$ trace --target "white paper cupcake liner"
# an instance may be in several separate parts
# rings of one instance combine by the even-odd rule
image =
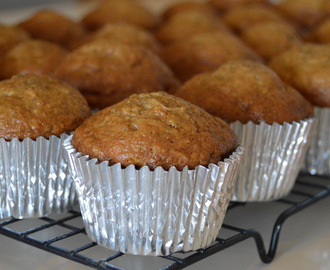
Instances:
[[[70,209],[74,204],[76,196],[71,174],[68,163],[68,157],[63,147],[63,140],[69,136],[64,134],[59,137],[51,136],[48,140],[43,137],[39,137],[35,140],[27,138],[21,141],[15,138],[10,141],[4,139],[0,139],[0,152],[1,156],[0,167],[0,218],[12,217],[19,218],[41,217],[54,213],[59,213]]]
[[[232,196],[232,189],[237,173],[243,150],[240,146],[227,160],[218,164],[210,164],[208,168],[199,165],[195,170],[187,170],[179,171],[174,167],[167,171],[158,166],[153,172],[147,166],[137,169],[132,165],[122,169],[120,164],[109,166],[107,162],[98,163],[96,159],[91,159],[76,152],[71,143],[71,137],[64,141],[65,148],[70,153],[70,163],[72,168],[79,200],[81,212],[88,236],[98,244],[107,248],[125,253],[144,255],[167,255],[174,252],[195,250],[205,247],[214,241],[220,229],[230,200]]]
[[[313,133],[310,146],[307,153],[302,170],[303,172],[312,174],[313,175],[323,175],[330,176],[330,108],[326,108],[314,107],[314,113],[316,120],[316,126]]]
[[[234,190],[233,201],[240,201],[244,202],[251,201],[265,201],[278,199],[286,195],[291,191],[303,162],[311,137],[315,122],[314,118],[303,121],[290,123],[285,123],[282,125],[275,123],[271,125],[265,123],[255,124],[251,122],[244,124],[237,122],[231,124],[231,127],[238,136],[240,144],[244,146],[246,150],[245,154],[246,158],[243,160],[239,170],[238,177]]]

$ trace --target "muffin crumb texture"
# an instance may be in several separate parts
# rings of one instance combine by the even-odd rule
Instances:
[[[135,94],[119,103],[104,109],[98,112],[88,119],[75,131],[72,142],[77,151],[92,158],[96,158],[100,161],[109,161],[109,164],[121,163],[125,167],[132,164],[138,167],[146,165],[153,169],[160,165],[166,170],[173,166],[180,170],[187,166],[192,169],[199,165],[206,166],[210,163],[216,163],[228,156],[235,150],[238,144],[236,136],[227,124],[218,118],[211,116],[200,108],[172,95],[162,92]]]
[[[16,137],[20,139],[28,138],[35,139],[40,136],[48,137],[52,135],[58,136],[63,133],[68,133],[73,130],[86,118],[90,115],[90,109],[85,100],[78,90],[67,84],[44,75],[18,75],[0,82],[0,137],[8,140]]]

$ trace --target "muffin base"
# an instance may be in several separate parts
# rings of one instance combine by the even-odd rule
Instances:
[[[17,218],[33,218],[46,216],[55,213],[60,213],[68,210],[72,208],[76,201],[76,195],[71,175],[68,164],[68,158],[62,144],[64,139],[69,136],[63,133],[60,137],[52,136],[48,139],[43,137],[39,137],[35,140],[27,138],[22,141],[15,138],[10,141],[4,139],[0,139],[0,152],[1,156],[0,167],[0,218],[12,217]]]
[[[315,119],[307,119],[299,122],[285,123],[282,125],[275,123],[271,125],[265,123],[255,124],[251,122],[244,124],[237,122],[231,124],[232,128],[237,135],[241,144],[246,148],[246,157],[239,168],[238,179],[234,188],[233,201],[239,201],[243,202],[252,201],[266,201],[278,199],[288,194],[294,186],[295,181],[303,162],[308,147],[311,140],[311,136],[315,125]]]
[[[207,167],[199,166],[194,170],[188,170],[186,166],[181,172],[174,167],[167,171],[158,166],[153,172],[147,166],[137,169],[132,165],[123,169],[120,164],[109,166],[107,162],[98,163],[97,159],[91,159],[87,156],[77,153],[71,144],[71,137],[65,141],[65,148],[70,154],[70,163],[73,173],[83,219],[88,236],[98,244],[107,248],[125,253],[144,255],[168,255],[175,252],[196,250],[205,247],[214,241],[221,227],[232,194],[233,188],[243,151],[241,147],[226,160],[217,164],[211,164]]]

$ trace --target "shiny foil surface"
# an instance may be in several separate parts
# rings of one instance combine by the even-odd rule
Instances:
[[[35,141],[27,138],[20,142],[17,138],[7,141],[4,139],[0,139],[0,151],[1,155],[0,168],[0,183],[1,187],[0,192],[0,218],[12,217],[19,218],[43,217],[53,213],[58,213],[66,211],[72,207],[75,201],[76,195],[68,163],[68,157],[63,147],[63,140],[69,136],[64,134],[59,137],[52,136],[48,139],[39,136]]]
[[[316,125],[315,130],[313,134],[310,146],[307,153],[302,171],[314,175],[330,175],[330,108],[326,108],[314,107],[314,113],[316,120]]]
[[[307,149],[310,143],[312,132],[315,126],[315,119],[309,119],[305,121],[295,122],[291,124],[285,123],[282,125],[275,123],[271,125],[265,123],[255,124],[251,122],[244,124],[237,122],[231,124],[232,128],[238,136],[240,144],[244,146],[246,150],[245,154],[246,158],[243,160],[239,170],[238,177],[234,190],[233,201],[265,201],[278,199],[288,194],[292,189],[306,154]]]
[[[118,163],[109,167],[108,162],[99,163],[96,159],[91,159],[76,152],[71,143],[71,137],[63,143],[70,156],[70,164],[72,168],[81,211],[88,236],[98,244],[107,248],[125,253],[144,255],[167,255],[179,251],[190,251],[205,247],[214,241],[221,227],[232,193],[239,165],[243,152],[243,148],[239,147],[231,157],[217,164],[210,164],[208,168],[199,165],[194,171],[186,169],[179,171],[173,166],[168,172],[158,166],[153,172],[147,166],[137,169],[132,165],[124,169]]]

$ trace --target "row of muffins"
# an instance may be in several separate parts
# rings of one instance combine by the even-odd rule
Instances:
[[[134,26],[126,17],[135,20],[146,16],[147,10],[134,1],[109,1],[102,2],[91,14],[107,9],[104,5],[113,10],[107,15],[117,23],[110,20],[106,22],[105,16],[98,15],[94,18],[101,18],[105,21],[92,33],[76,29],[83,26],[53,11],[40,11],[30,18],[18,24],[23,30],[2,25],[3,33],[14,31],[8,36],[7,45],[0,46],[4,48],[0,54],[3,63],[0,74],[0,78],[5,79],[19,73],[33,72],[54,76],[71,84],[82,92],[92,107],[101,108],[114,104],[133,93],[157,91],[166,91],[172,93],[183,83],[198,73],[213,71],[230,60],[246,59],[266,64],[274,56],[293,47],[306,47],[299,57],[308,52],[308,58],[319,58],[321,53],[327,55],[328,45],[307,44],[299,34],[297,22],[293,23],[273,6],[262,3],[239,6],[220,14],[210,7],[210,3],[186,2],[175,5],[167,9],[154,23],[152,27],[136,21]],[[121,18],[109,16],[118,9],[127,14],[139,14]],[[278,74],[282,64],[277,67],[270,65]],[[8,51],[8,45],[20,43]],[[321,62],[317,70],[326,68]],[[87,14],[81,21],[86,21],[90,14]],[[73,39],[75,44],[67,45]],[[130,74],[130,76],[124,76],[120,74]],[[152,32],[145,29],[153,28]],[[273,35],[267,35],[270,31]],[[34,38],[29,39],[28,35]]]
[[[95,209],[93,198],[100,204],[108,202],[108,198],[118,198],[117,190],[112,194],[103,194],[104,190],[109,191],[109,182],[126,188],[119,193],[126,194],[133,187],[141,187],[142,182],[132,183],[131,181],[119,183],[117,179],[107,178],[94,186],[89,182],[97,181],[90,175],[105,175],[104,164],[122,163],[126,169],[111,166],[111,174],[127,174],[129,181],[133,175],[145,173],[145,164],[150,167],[147,178],[156,170],[155,181],[159,178],[159,166],[167,170],[169,175],[173,172],[173,165],[179,169],[180,178],[187,179],[182,175],[187,174],[187,165],[191,170],[200,164],[207,166],[210,162],[222,166],[229,156],[231,161],[226,166],[240,163],[232,155],[239,144],[237,137],[224,121],[214,117],[199,108],[177,97],[162,92],[130,96],[130,98],[120,101],[135,91],[139,93],[152,91],[165,90],[196,103],[207,110],[209,105],[213,114],[223,111],[230,116],[220,114],[219,116],[230,122],[237,120],[241,114],[243,124],[252,121],[257,124],[253,128],[262,122],[284,124],[273,127],[284,134],[273,136],[279,138],[291,136],[287,146],[280,146],[284,152],[300,153],[298,156],[285,157],[281,156],[280,160],[291,163],[296,162],[292,179],[298,172],[300,163],[309,138],[312,125],[305,120],[312,116],[312,105],[297,91],[283,82],[278,75],[262,64],[262,58],[255,53],[226,29],[223,33],[200,34],[202,38],[193,37],[192,47],[197,44],[198,52],[205,47],[198,44],[200,38],[218,44],[227,44],[228,51],[220,55],[222,65],[214,70],[216,64],[205,61],[204,66],[199,72],[210,71],[196,76],[192,75],[180,80],[185,82],[181,87],[176,70],[161,56],[166,49],[160,51],[160,57],[143,47],[115,41],[98,41],[79,47],[68,53],[67,58],[56,67],[61,66],[61,71],[57,70],[51,75],[57,77],[60,72],[66,72],[72,77],[64,79],[77,87],[93,107],[105,107],[111,104],[117,104],[95,114],[76,129],[72,141],[75,150],[101,162],[99,167],[90,160],[78,155],[77,160],[71,158],[72,168],[87,166],[84,173],[78,177],[77,188],[82,209],[88,209],[83,215],[87,230],[92,239],[101,244],[124,252],[137,253],[125,242],[136,238],[128,233],[128,237],[114,244],[109,240],[124,238],[121,229],[104,237],[101,232],[113,230],[116,224],[111,224],[111,228],[97,228],[102,223],[94,219],[100,216],[106,220],[111,219],[112,212],[103,211],[107,209],[111,211],[123,202],[123,197],[101,209]],[[206,235],[192,244],[188,244],[183,248],[180,241],[169,246],[165,242],[157,245],[156,252],[153,248],[158,240],[153,239],[145,251],[138,250],[138,254],[168,254],[182,249],[186,251],[202,247],[211,242],[216,235],[229,200],[234,184],[235,172],[226,181],[228,185],[209,187],[219,190],[211,196],[215,201],[210,205],[221,205],[221,211],[217,208],[215,227],[211,235]],[[33,90],[39,88],[46,90],[63,83],[41,75],[24,75],[2,81],[7,97],[15,96],[15,87],[24,90],[32,104],[43,106],[52,98],[46,97],[46,101],[37,101],[38,93]],[[195,63],[173,52],[168,54],[189,69],[194,69]],[[16,122],[26,120],[33,131],[44,124],[30,117],[23,117]],[[172,220],[175,212],[184,213],[187,206],[178,204],[181,208],[173,208],[174,212],[170,211],[168,223]],[[194,213],[185,219],[184,228],[196,216],[209,211],[203,208],[198,214]],[[74,100],[81,100],[80,106],[84,109],[84,119],[91,113],[81,97]],[[62,102],[65,108],[71,108],[72,97],[67,96]],[[200,222],[190,235],[192,239],[198,239]],[[141,198],[126,196],[124,201],[143,200],[143,193]],[[190,194],[205,194],[204,186],[202,183],[203,191],[189,190]],[[35,112],[38,117],[40,111],[32,105],[28,110]],[[41,112],[53,119],[62,119],[47,112]],[[77,124],[61,131],[66,133],[76,128]],[[285,195],[293,185],[292,181],[281,195]],[[120,98],[113,93],[114,89],[121,89]],[[134,164],[142,170],[131,170],[130,164]],[[205,174],[216,174],[216,180],[220,172],[216,170]],[[292,142],[300,141],[297,148],[292,148]],[[179,199],[181,193],[175,193],[169,195]],[[204,226],[202,232],[209,230],[208,224]],[[226,63],[237,58],[246,59]],[[153,205],[154,201],[146,200],[147,204]],[[139,210],[138,205],[133,205],[132,209]],[[296,124],[285,125],[285,121]],[[268,141],[267,148],[274,143]],[[61,88],[70,87],[64,83]],[[168,46],[176,46],[179,41]],[[187,200],[193,203],[196,198]],[[224,198],[218,194],[227,194]],[[284,174],[281,168],[278,173]],[[107,92],[99,92],[105,88]],[[102,186],[101,191],[96,186]],[[265,199],[275,199],[271,196]],[[114,88],[107,87],[114,84]],[[268,129],[268,125],[261,133]],[[202,104],[197,103],[204,99]]]

